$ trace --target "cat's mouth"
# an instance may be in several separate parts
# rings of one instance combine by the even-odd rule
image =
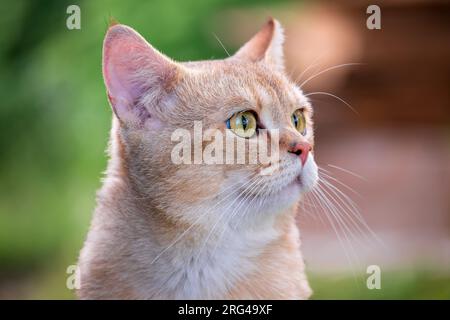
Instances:
[[[253,187],[245,187],[249,184],[244,184],[239,194],[239,198],[246,199],[264,199],[272,201],[295,200],[299,198],[303,194],[308,192],[313,189],[317,182],[318,178],[317,166],[312,156],[305,164],[303,167],[299,167],[297,163],[292,163],[289,165],[284,167],[284,170],[279,171],[275,174],[266,176],[262,176],[253,183]]]
[[[271,195],[275,196],[284,194],[289,195],[289,194],[295,197],[310,191],[314,188],[317,182],[318,178],[317,167],[313,159],[311,159],[306,166],[303,167],[300,171],[294,170],[288,176],[284,178],[285,182],[281,182],[276,184],[278,186],[273,186],[273,191],[272,189]]]

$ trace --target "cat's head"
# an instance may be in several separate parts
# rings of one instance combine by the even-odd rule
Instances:
[[[285,74],[283,54],[283,31],[278,21],[270,19],[261,30],[232,56],[223,60],[178,63],[165,56],[154,48],[132,29],[123,25],[115,25],[109,28],[104,42],[103,57],[103,72],[109,100],[115,115],[114,119],[113,142],[121,171],[136,194],[174,217],[191,221],[204,211],[209,212],[207,219],[217,220],[217,214],[227,212],[229,216],[244,217],[276,213],[294,205],[300,198],[301,194],[313,188],[317,181],[317,168],[313,156],[313,136],[312,107],[301,91]],[[252,147],[261,142],[258,138],[264,134],[268,144],[275,142],[277,147],[267,147],[278,154],[267,163],[260,161],[249,163],[249,153],[254,152],[259,156],[263,151]],[[195,142],[195,126],[200,124],[204,135],[207,131],[223,133],[223,140],[216,136],[208,141]],[[226,161],[226,140],[227,135],[236,138],[232,145],[237,149],[234,161]],[[207,161],[208,155],[217,155],[224,151],[223,163]],[[181,163],[173,157],[181,152],[192,164]],[[246,154],[246,163],[238,163],[239,152]],[[182,141],[188,141],[188,147],[179,147]],[[213,140],[217,142],[215,151],[211,152]],[[238,142],[244,142],[244,149],[237,148]],[[182,137],[183,133],[188,133],[189,137]]]

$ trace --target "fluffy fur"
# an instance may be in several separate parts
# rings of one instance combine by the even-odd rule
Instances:
[[[272,19],[233,56],[224,60],[176,63],[157,51],[132,29],[123,25],[115,25],[109,28],[104,41],[103,72],[109,99],[114,113],[110,144],[110,158],[102,189],[98,192],[97,205],[89,232],[79,259],[81,286],[77,294],[84,299],[306,299],[311,293],[305,274],[300,248],[299,232],[295,222],[296,209],[302,193],[313,187],[317,179],[317,168],[311,152],[303,166],[297,155],[288,152],[298,142],[313,145],[312,112],[311,106],[298,87],[284,75],[282,27]],[[254,111],[266,129],[280,129],[280,171],[271,175],[261,176],[262,165],[176,165],[171,162],[171,133],[178,128],[192,130],[194,121],[202,121],[203,127],[226,131],[225,122],[233,113],[249,109]],[[303,108],[307,123],[307,134],[303,136],[293,128],[290,117],[297,108]],[[254,178],[254,188],[247,188]]]

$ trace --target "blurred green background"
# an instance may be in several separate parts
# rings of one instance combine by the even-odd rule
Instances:
[[[0,19],[0,292],[0,298],[74,298],[73,292],[66,288],[66,267],[75,263],[89,225],[91,214],[95,205],[95,193],[106,165],[105,151],[110,127],[111,113],[106,97],[101,71],[101,51],[103,38],[111,17],[138,30],[156,47],[169,56],[177,60],[224,58],[226,54],[213,35],[224,36],[224,31],[217,26],[218,17],[225,9],[258,8],[267,15],[285,5],[286,1],[231,1],[222,0],[152,1],[17,1],[2,1]],[[318,298],[448,298],[450,294],[449,275],[419,270],[406,273],[390,273],[384,289],[376,292],[357,287],[351,273],[329,274],[311,273],[311,284]],[[71,3],[81,6],[81,30],[67,30],[66,25],[66,9]],[[227,43],[227,50],[236,50],[236,45]]]

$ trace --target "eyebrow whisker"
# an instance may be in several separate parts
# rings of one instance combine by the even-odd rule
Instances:
[[[320,91],[316,91],[318,92],[312,92],[305,95],[305,97],[311,96],[314,95],[325,95],[333,97],[345,104],[348,107],[356,114],[359,116],[360,114],[346,101],[338,96],[328,92]]]

